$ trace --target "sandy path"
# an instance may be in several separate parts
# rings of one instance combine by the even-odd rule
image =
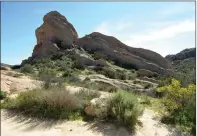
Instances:
[[[8,114],[5,109],[1,111],[1,135],[4,136],[58,136],[182,136],[184,135],[180,133],[174,129],[170,128],[169,127],[165,125],[160,123],[153,112],[146,108],[143,114],[139,119],[143,124],[143,126],[139,127],[138,125],[137,129],[136,134],[131,134],[123,128],[117,128],[113,125],[109,124],[93,123],[89,123],[82,121],[66,121],[62,122],[52,121],[44,121],[32,120],[19,116]]]
[[[82,121],[63,121],[65,122],[45,121],[41,122],[36,120],[30,120],[17,116],[8,115],[8,114],[5,110],[1,110],[1,136],[123,136],[129,136],[128,132],[123,128],[117,128],[112,125],[108,124],[93,123],[89,123]]]

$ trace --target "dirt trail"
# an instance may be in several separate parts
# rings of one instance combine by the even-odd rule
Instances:
[[[81,121],[66,121],[62,122],[58,121],[40,121],[33,119],[29,119],[22,117],[19,115],[14,115],[9,113],[5,110],[1,110],[1,135],[4,136],[58,136],[184,136],[181,133],[163,124],[161,124],[152,111],[146,108],[143,114],[139,119],[142,123],[142,127],[138,126],[137,129],[136,134],[131,134],[123,128],[116,128],[114,125],[110,124],[104,124],[93,122],[92,123]]]

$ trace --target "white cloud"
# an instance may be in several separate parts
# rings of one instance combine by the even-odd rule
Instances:
[[[152,41],[166,39],[172,38],[178,35],[178,34],[188,32],[195,31],[195,22],[190,20],[186,20],[181,22],[180,22],[176,24],[167,26],[168,27],[157,29],[158,30],[153,30],[144,34],[135,35],[131,35],[127,42],[126,42],[127,44],[132,43],[138,44],[143,43],[148,41]]]
[[[123,21],[114,22],[112,21],[104,21],[106,22],[102,22],[95,30],[97,32],[98,32],[108,35],[114,35],[112,34],[117,33],[127,30],[129,27],[129,30],[132,26],[132,23],[128,23],[127,21],[127,23]]]
[[[107,22],[101,23],[96,29],[97,32],[100,32],[107,35],[111,35],[117,38],[124,43],[128,45],[133,47],[137,47],[149,49],[157,52],[164,56],[168,54],[176,53],[181,50],[188,47],[195,47],[195,43],[190,41],[195,39],[194,35],[195,33],[195,22],[192,20],[185,20],[181,21],[176,21],[168,23],[162,22],[161,23],[160,27],[158,27],[148,28],[147,30],[143,30],[139,32],[135,32],[131,30],[135,27],[134,23],[133,25],[126,25],[129,24],[133,24],[127,22],[125,25],[124,22],[115,22],[117,23]],[[184,37],[184,33],[185,35],[187,32],[187,36]],[[186,45],[182,45],[183,42]],[[151,25],[154,26],[153,22]],[[155,24],[158,25],[158,22]],[[187,41],[188,43],[184,42]]]

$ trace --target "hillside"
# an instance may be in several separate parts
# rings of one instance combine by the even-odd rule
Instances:
[[[175,72],[175,77],[182,81],[183,84],[186,85],[190,83],[192,83],[196,84],[196,48],[189,48],[191,49],[186,49],[174,55],[168,55],[167,54],[166,59],[169,59],[171,61],[173,69]]]

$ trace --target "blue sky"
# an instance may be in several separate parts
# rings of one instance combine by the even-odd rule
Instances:
[[[55,10],[64,15],[77,31],[80,38],[81,37],[95,31],[103,33],[103,34],[112,35],[128,45],[134,47],[138,47],[148,49],[155,51],[163,56],[176,53],[186,48],[195,47],[195,2],[1,2],[1,62],[9,64],[20,64],[22,60],[28,58],[31,54],[36,43],[35,30],[37,28],[43,23],[43,16],[50,11]]]

